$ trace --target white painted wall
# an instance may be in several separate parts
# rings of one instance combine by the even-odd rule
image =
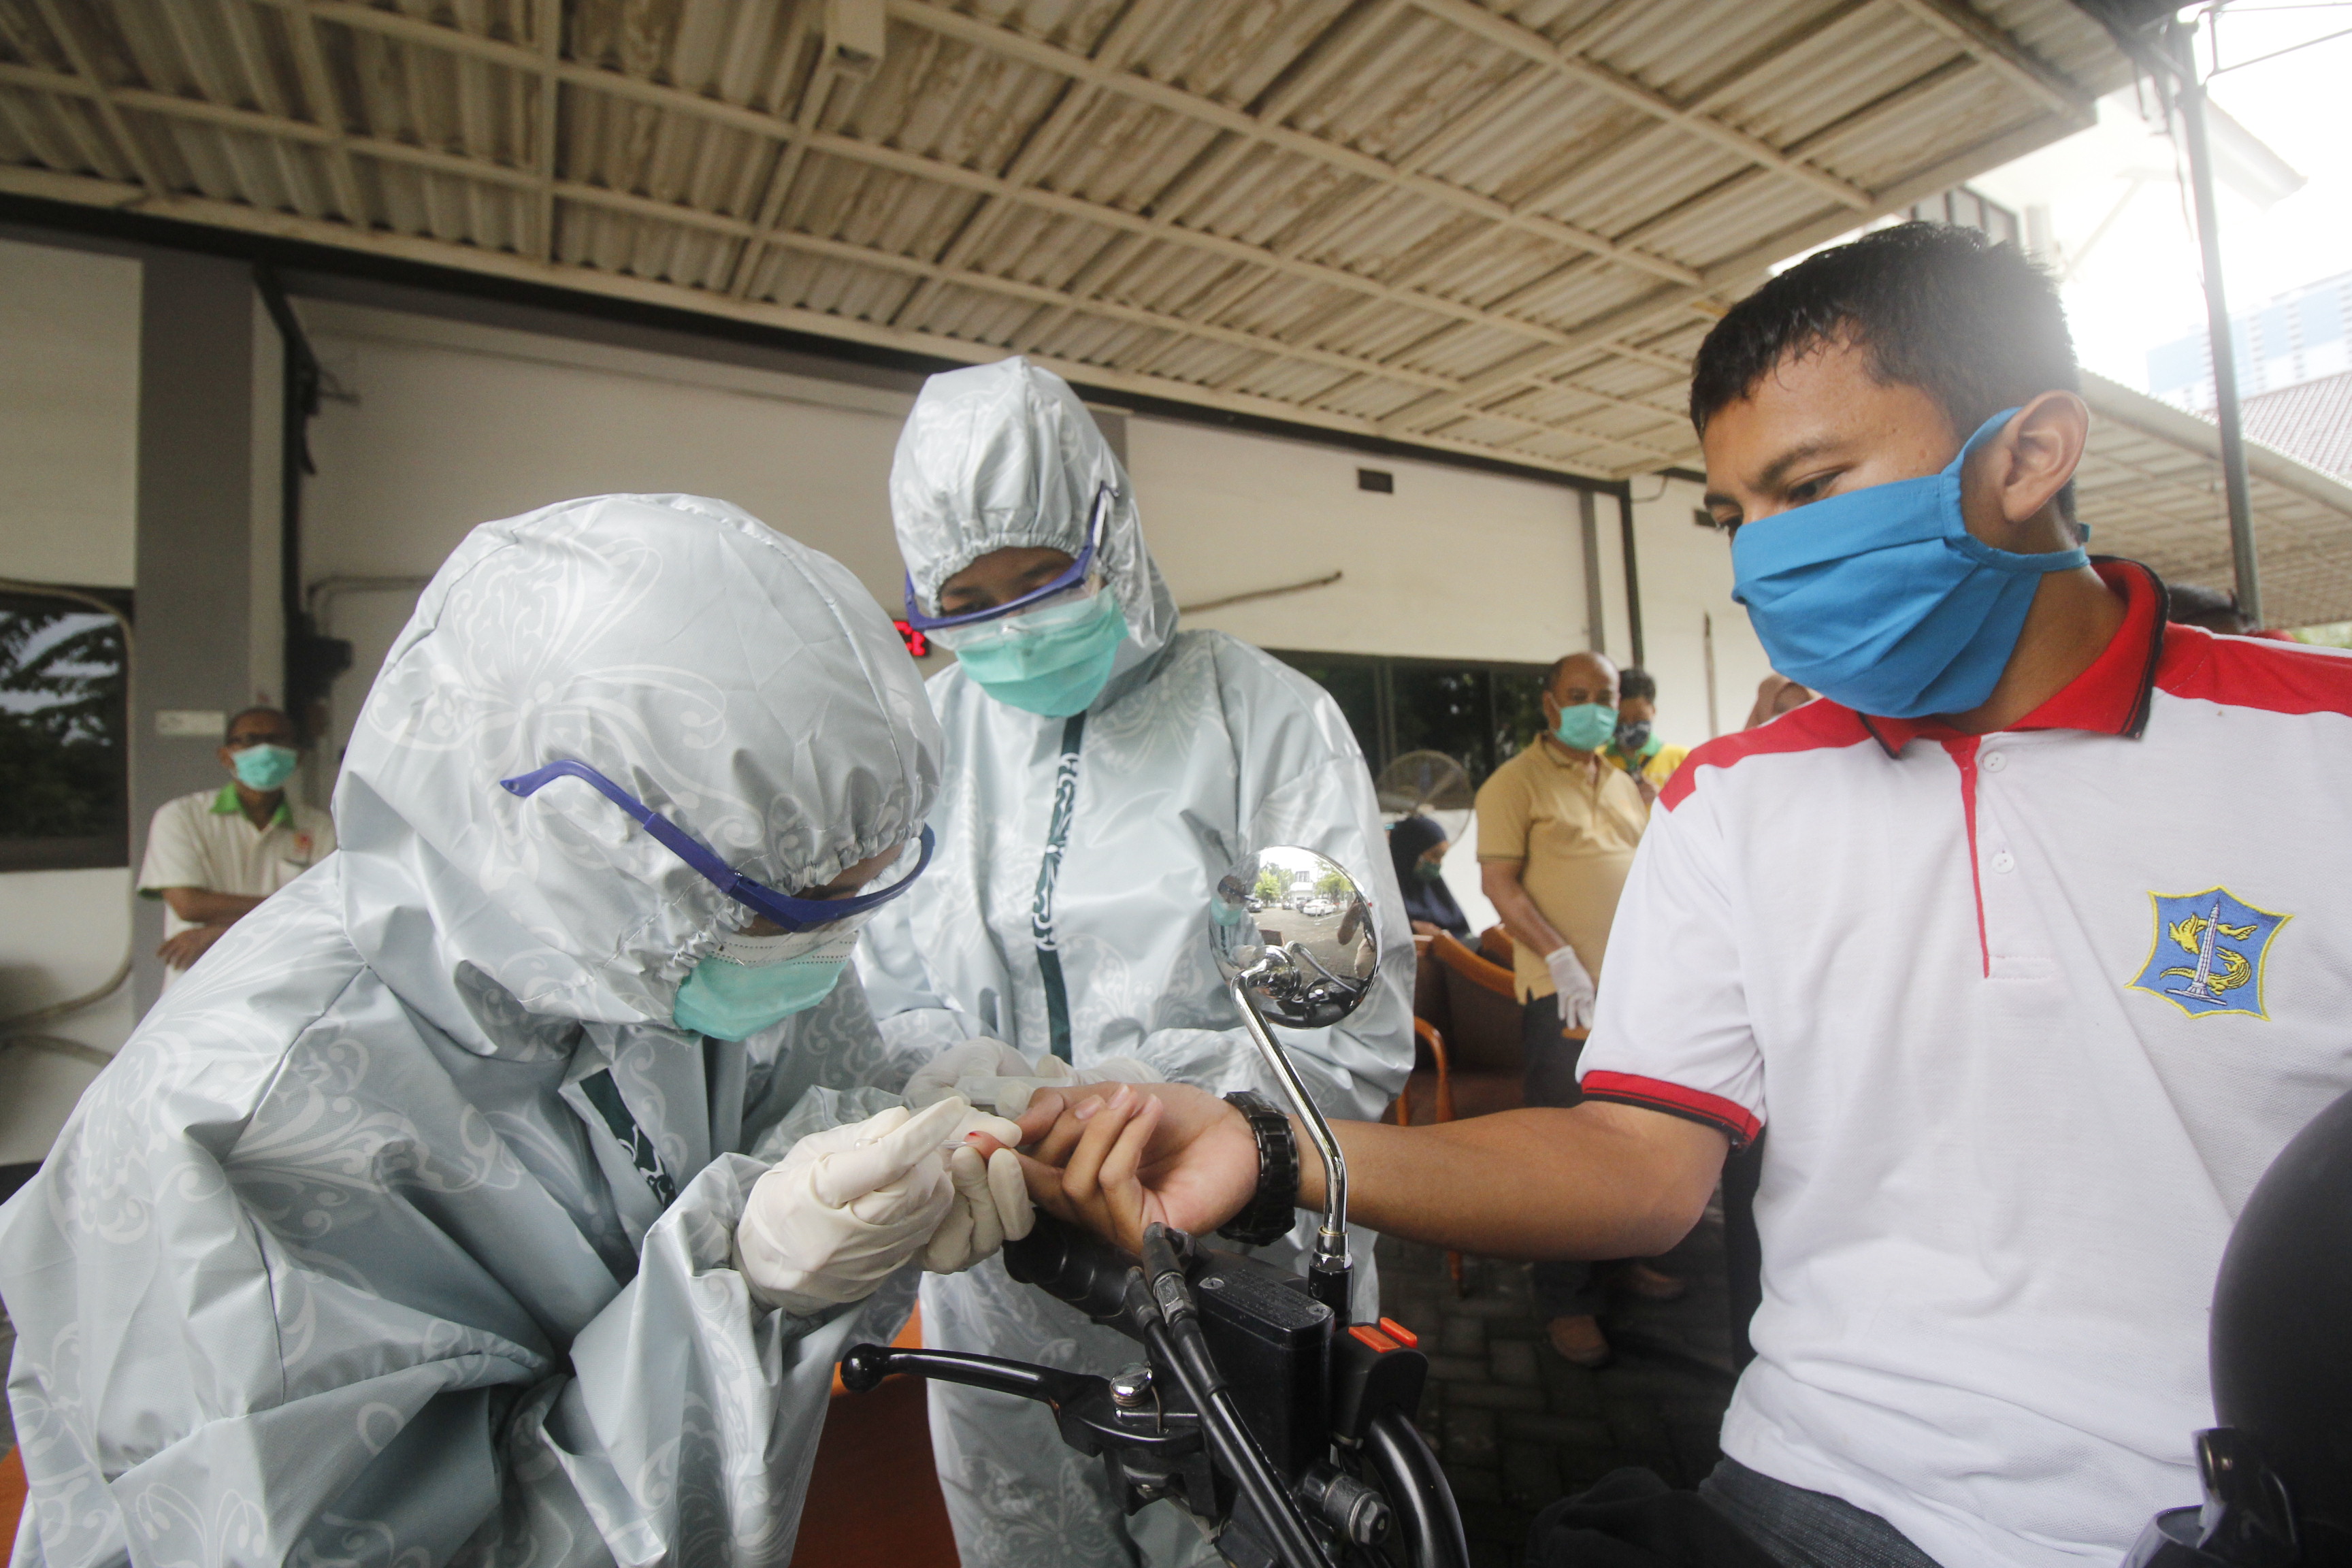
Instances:
[[[141,268],[133,259],[0,239],[0,574],[47,582],[131,587],[135,508]]]
[[[1694,747],[1715,734],[1739,730],[1770,667],[1741,606],[1733,602],[1729,540],[1718,530],[1698,527],[1692,520],[1703,492],[1697,484],[1654,476],[1633,479],[1637,566],[1642,593],[1647,666],[1659,683],[1659,731],[1671,742]],[[1707,698],[1707,632],[1711,622],[1717,722],[1710,731]]]
[[[299,301],[306,326],[337,391],[310,429],[319,472],[305,492],[304,572],[307,584],[337,577],[427,578],[473,525],[572,498],[611,492],[688,492],[724,498],[844,563],[887,605],[898,603],[902,574],[889,526],[886,476],[909,397],[856,386],[329,302]],[[323,630],[354,642],[355,662],[331,695],[333,732],[340,746],[390,643],[415,605],[415,585],[340,594],[322,608]]]
[[[134,259],[0,240],[0,576],[47,583],[127,588],[133,585],[141,270]],[[0,874],[0,1016],[13,1016],[93,989],[114,973],[130,938],[131,872],[114,868]],[[0,1165],[38,1160],[96,1068],[86,1059],[18,1047],[0,1053]],[[134,1023],[128,986],[100,1005],[47,1026],[45,1032],[109,1053],[121,1045]]]
[[[1334,447],[1145,417],[1129,420],[1129,462],[1149,542],[1181,605],[1344,573],[1337,584],[1190,616],[1191,624],[1222,629],[1261,646],[1339,652],[1545,663],[1588,644],[1577,494],[1561,486],[1431,463],[1364,457]],[[1614,500],[1602,501],[1604,592],[1612,595],[1603,619],[1621,655],[1626,633],[1621,584],[1607,582],[1617,553]],[[1392,495],[1360,489],[1358,468],[1375,468],[1395,476]]]
[[[333,732],[340,746],[386,649],[413,608],[416,588],[473,525],[572,497],[624,490],[680,490],[722,497],[845,563],[895,612],[903,578],[887,510],[887,467],[910,398],[877,389],[312,300],[299,306],[336,391],[310,433],[320,471],[305,490],[305,579],[399,578],[393,586],[338,593],[322,607],[323,630],[354,642],[355,663],[332,693]],[[1194,617],[1268,647],[1543,662],[1587,643],[1577,495],[1560,486],[1169,421],[1129,417],[1127,451],[1151,547],[1180,602],[1194,602],[1343,571],[1340,584]],[[1600,505],[1607,646],[1622,658],[1627,637],[1614,501]],[[1394,495],[1360,490],[1358,467],[1392,471]]]

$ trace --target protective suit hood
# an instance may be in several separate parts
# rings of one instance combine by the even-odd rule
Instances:
[[[1146,548],[1129,479],[1078,396],[1062,378],[1017,357],[932,376],[923,385],[898,443],[890,479],[890,499],[898,544],[920,607],[935,614],[941,584],[985,554],[1010,547],[1045,547],[1076,555],[1083,547],[1097,489],[1108,484],[1114,493],[1097,558],[1107,586],[1117,597],[1129,630],[1103,697],[1114,697],[1131,682],[1124,678],[1161,651],[1176,629],[1176,607]]]
[[[500,989],[539,1016],[668,1027],[678,984],[719,937],[751,918],[586,784],[562,778],[520,799],[498,782],[564,758],[586,763],[706,844],[730,866],[781,891],[805,889],[918,833],[938,790],[942,746],[917,671],[871,595],[843,568],[723,501],[680,495],[617,495],[569,501],[476,529],[438,571],[387,657],[355,729],[335,795],[346,931],[369,963],[406,1001],[469,1048],[496,1049],[475,1010]]]

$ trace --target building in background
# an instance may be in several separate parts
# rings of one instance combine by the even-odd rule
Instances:
[[[2347,354],[2347,322],[2352,322],[2352,272],[2346,272],[2290,292],[2258,308],[2232,315],[2231,328],[2242,395],[2249,400],[2352,371],[2352,354]],[[2185,410],[2210,416],[2215,404],[2210,339],[2200,331],[2153,348],[2147,353],[2147,387],[2152,395]],[[2251,400],[2246,411],[2249,436],[2292,452],[2298,449],[2259,434]]]

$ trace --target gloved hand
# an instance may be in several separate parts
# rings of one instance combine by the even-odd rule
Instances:
[[[1018,1160],[1010,1147],[999,1147],[983,1162],[977,1150],[967,1144],[957,1147],[947,1155],[947,1172],[956,1194],[946,1216],[925,1248],[922,1264],[929,1272],[959,1273],[994,1254],[1005,1241],[1024,1238],[1034,1226],[1034,1213]]]
[[[927,1103],[919,1095],[935,1098],[951,1093],[1011,1118],[1024,1114],[1037,1089],[1054,1087],[1072,1087],[1106,1082],[1152,1083],[1165,1081],[1156,1070],[1138,1058],[1121,1056],[1104,1058],[1089,1068],[1078,1068],[1047,1052],[1033,1063],[1008,1046],[992,1039],[974,1039],[943,1053],[910,1078],[905,1094],[910,1107]]]
[[[920,1110],[957,1093],[957,1082],[967,1077],[1027,1076],[1032,1070],[1030,1062],[1008,1044],[985,1037],[967,1040],[939,1054],[911,1075],[904,1089],[904,1100],[910,1108]]]
[[[1595,986],[1570,945],[1565,943],[1544,957],[1555,986],[1563,1029],[1591,1027],[1594,1014]]]
[[[1019,1129],[1000,1119],[977,1115],[961,1099],[948,1099],[917,1113],[895,1107],[867,1120],[805,1137],[755,1184],[735,1232],[735,1261],[757,1301],[803,1316],[866,1296],[899,1268],[923,1251],[960,1200],[949,1170],[949,1150],[965,1151],[961,1140],[969,1130],[988,1131],[1008,1143],[1019,1138]]]

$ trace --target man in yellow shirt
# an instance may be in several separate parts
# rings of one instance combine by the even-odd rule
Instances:
[[[1651,795],[1623,765],[1607,760],[1621,719],[1619,671],[1603,655],[1588,652],[1569,655],[1553,666],[1541,700],[1547,731],[1490,774],[1475,797],[1482,887],[1514,940],[1516,988],[1523,1004],[1526,1103],[1568,1107],[1580,1102],[1577,1066],[1617,904],[1647,819]],[[1579,1261],[1539,1263],[1532,1268],[1538,1306],[1555,1350],[1579,1365],[1600,1365],[1611,1353],[1597,1318],[1604,1298],[1603,1265]],[[1679,1294],[1681,1283],[1635,1264],[1622,1277],[1633,1289],[1653,1295]]]
[[[1604,762],[1623,771],[1633,779],[1647,803],[1664,786],[1688,754],[1688,748],[1664,744],[1655,733],[1656,691],[1654,678],[1640,668],[1628,668],[1620,673],[1616,726],[1613,737],[1601,754]]]

